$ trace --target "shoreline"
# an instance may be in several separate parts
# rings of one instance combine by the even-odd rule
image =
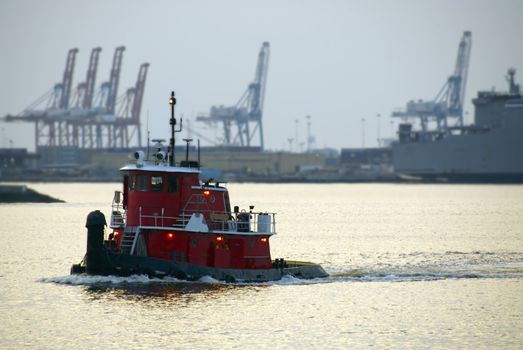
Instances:
[[[2,184],[0,187],[0,203],[64,203],[65,201],[55,198],[45,194],[42,194],[30,188],[25,185],[6,185]]]

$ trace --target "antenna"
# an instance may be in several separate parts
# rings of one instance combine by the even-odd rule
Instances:
[[[193,139],[191,138],[185,138],[182,140],[186,142],[186,161],[188,162],[189,158],[188,160],[189,152],[189,146],[191,141],[192,143]]]
[[[198,156],[198,168],[199,170],[201,166],[200,155],[200,139],[197,140]]]
[[[147,110],[147,127],[146,125],[147,131],[147,148],[146,159],[149,160],[149,152],[150,138],[149,121],[149,110]]]

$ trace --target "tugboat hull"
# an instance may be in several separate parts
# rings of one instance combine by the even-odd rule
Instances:
[[[86,273],[91,274],[125,276],[136,274],[144,274],[152,277],[161,278],[169,276],[185,280],[197,280],[205,276],[209,276],[215,279],[228,282],[262,282],[279,280],[285,275],[303,279],[308,279],[328,277],[328,275],[320,265],[314,263],[291,261],[287,262],[282,259],[275,260],[271,269],[229,269],[195,265],[190,263],[169,261],[160,259],[123,254],[103,248],[95,262],[96,268],[94,272],[89,264],[94,259],[86,260],[86,265],[78,264],[72,265],[71,274]]]

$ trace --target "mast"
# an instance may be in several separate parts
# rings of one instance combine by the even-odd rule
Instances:
[[[177,132],[181,132],[182,128],[183,118],[180,119],[180,126],[178,130],[177,131],[175,127],[176,125],[175,110],[176,100],[174,91],[172,91],[171,96],[169,100],[169,104],[171,105],[171,116],[170,120],[171,130],[170,149],[169,156],[169,165],[171,166],[175,166],[175,133]]]
[[[171,106],[171,116],[170,120],[171,130],[170,147],[169,158],[169,164],[170,166],[174,166],[175,160],[174,156],[175,138],[175,129],[176,121],[175,117],[174,112],[176,101],[175,94],[173,90],[171,93],[171,98],[169,99],[169,103]]]

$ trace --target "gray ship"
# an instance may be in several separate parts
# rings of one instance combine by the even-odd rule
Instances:
[[[515,69],[509,69],[507,79],[509,86],[509,92],[480,91],[472,101],[475,107],[474,124],[469,126],[460,125],[439,127],[432,131],[425,128],[415,132],[411,123],[403,123],[399,125],[399,140],[392,145],[394,169],[396,173],[414,176],[431,181],[468,182],[501,183],[506,182],[523,183],[523,98],[519,85],[515,83]]]

